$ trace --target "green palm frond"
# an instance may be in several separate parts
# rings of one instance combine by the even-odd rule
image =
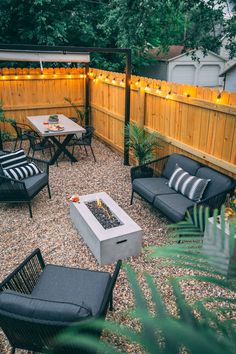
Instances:
[[[68,102],[71,105],[75,112],[77,116],[80,121],[80,122],[82,125],[85,117],[85,112],[81,111],[77,106],[76,104],[72,102],[72,100],[68,97],[64,97],[64,100]]]
[[[139,164],[140,165],[149,161],[153,158],[155,148],[160,147],[161,147],[160,141],[159,134],[154,132],[150,133],[148,133],[145,129],[140,127],[136,124],[132,123],[125,126],[125,133],[126,143],[127,145],[133,153]]]

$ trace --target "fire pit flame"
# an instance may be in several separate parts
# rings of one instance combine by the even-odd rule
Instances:
[[[97,207],[102,209],[104,211],[108,218],[109,220],[112,216],[112,214],[109,210],[109,209],[104,207],[101,199],[97,197],[96,196]]]

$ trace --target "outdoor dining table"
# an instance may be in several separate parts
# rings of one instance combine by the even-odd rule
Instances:
[[[43,139],[49,139],[55,144],[57,148],[54,154],[50,160],[48,164],[52,165],[58,160],[59,156],[63,153],[68,156],[71,162],[77,162],[77,160],[66,147],[75,134],[78,138],[87,131],[85,129],[62,114],[58,114],[58,125],[63,127],[65,129],[56,131],[52,130],[49,130],[48,120],[50,115],[27,116],[27,119],[30,124],[39,134]],[[60,137],[65,137],[63,141],[60,140]]]

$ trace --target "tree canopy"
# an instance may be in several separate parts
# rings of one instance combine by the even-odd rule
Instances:
[[[236,55],[236,45],[235,41],[236,31],[236,15],[232,12],[231,16],[225,16],[228,9],[228,1],[224,0],[99,0],[30,0],[1,0],[0,5],[1,24],[0,43],[14,43],[48,45],[66,45],[112,47],[130,47],[133,52],[133,65],[135,70],[141,65],[148,65],[152,60],[148,54],[148,48],[159,47],[163,52],[171,45],[183,45],[185,49],[202,48],[203,51],[211,50],[217,52],[221,44],[222,38],[226,38],[228,42],[227,46],[232,57]],[[93,65],[101,66],[105,69],[122,70],[124,63],[109,55],[94,55],[93,60]],[[236,0],[231,0],[231,6],[236,8]]]

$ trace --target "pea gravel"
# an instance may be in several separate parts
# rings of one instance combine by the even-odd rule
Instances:
[[[91,153],[87,157],[84,151],[78,149],[79,157],[78,162],[72,165],[66,158],[60,161],[58,166],[50,166],[50,185],[53,199],[49,200],[46,188],[34,198],[32,205],[33,211],[33,219],[30,219],[27,206],[22,204],[14,205],[0,204],[0,223],[1,227],[0,248],[0,281],[4,279],[22,260],[36,248],[40,248],[47,263],[59,264],[69,266],[87,268],[112,272],[114,269],[114,265],[99,266],[94,257],[72,224],[69,214],[69,197],[76,192],[80,195],[104,191],[108,193],[140,226],[144,230],[143,243],[144,247],[152,245],[162,246],[168,241],[167,228],[168,220],[139,198],[135,198],[132,207],[130,203],[131,186],[130,179],[130,166],[124,166],[122,156],[112,150],[101,142],[95,139],[93,145],[97,160],[95,164]],[[147,262],[144,249],[138,257],[132,257],[126,260],[137,272],[139,280],[146,297],[151,298],[142,274],[146,270],[154,276],[156,283],[159,287],[170,311],[174,313],[175,309],[171,288],[166,281],[169,276],[181,275],[184,271],[171,267],[160,268],[158,259]],[[117,321],[121,324],[139,328],[139,324],[129,319],[126,313],[133,305],[133,297],[124,270],[121,270],[114,292],[114,311],[108,313],[107,318]],[[186,282],[183,287],[189,301],[210,294],[225,295],[221,289],[209,287],[204,284],[200,287],[192,282]],[[145,353],[142,349],[121,338],[105,334],[104,335],[126,353]],[[10,347],[3,333],[0,332],[0,354],[10,353]],[[26,353],[26,351],[17,350],[17,353]]]

